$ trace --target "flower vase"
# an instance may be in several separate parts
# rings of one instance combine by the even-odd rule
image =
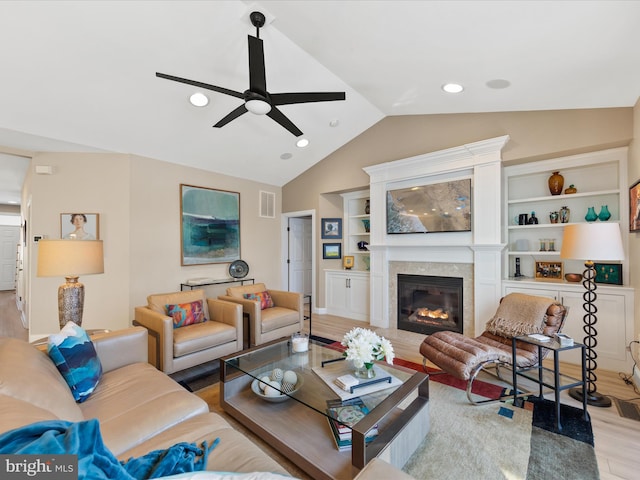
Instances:
[[[564,182],[564,177],[557,171],[555,171],[548,180],[548,184],[551,195],[558,195],[562,193]]]
[[[599,220],[604,221],[610,220],[611,214],[608,209],[608,205],[603,205],[598,215]]]
[[[375,377],[375,371],[373,367],[373,363],[366,363],[361,367],[356,367],[354,372],[355,378],[370,379]]]
[[[588,207],[588,211],[585,217],[585,220],[588,222],[593,222],[597,220],[598,216],[595,211],[594,207]]]

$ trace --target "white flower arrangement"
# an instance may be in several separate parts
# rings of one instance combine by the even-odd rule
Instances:
[[[390,341],[383,337],[379,336],[373,331],[359,327],[356,327],[346,334],[341,343],[343,346],[347,347],[344,355],[347,360],[352,360],[356,368],[371,368],[375,360],[381,360],[386,359],[387,364],[393,364],[394,354],[393,347]]]

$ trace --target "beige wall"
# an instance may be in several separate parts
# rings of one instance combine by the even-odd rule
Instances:
[[[180,265],[180,206],[179,185],[183,183],[205,187],[239,192],[241,209],[241,256],[250,266],[250,276],[271,285],[280,286],[280,188],[150,159],[127,155],[105,154],[58,153],[34,155],[33,165],[53,165],[54,175],[28,175],[23,196],[25,213],[30,210],[30,238],[28,252],[31,287],[27,296],[29,307],[30,334],[32,338],[58,331],[56,290],[64,278],[36,278],[37,246],[32,240],[34,234],[42,234],[50,238],[60,238],[60,214],[77,211],[100,214],[100,238],[104,241],[105,274],[80,277],[86,288],[83,326],[87,328],[123,328],[131,324],[134,306],[145,304],[147,294],[178,290],[181,282],[194,277],[227,278],[228,264],[184,267]],[[276,192],[276,219],[258,218],[258,190]],[[209,292],[213,297],[222,292],[214,289]]]
[[[316,209],[317,215],[316,231],[320,232],[320,217],[336,216],[335,203],[326,201],[329,193],[368,188],[369,179],[362,167],[414,156],[481,140],[507,135],[511,137],[503,152],[504,164],[511,164],[548,158],[619,146],[628,145],[633,136],[633,122],[634,110],[630,108],[612,108],[606,109],[431,115],[387,117],[282,188],[282,207],[284,212]],[[342,268],[338,260],[325,261],[319,260],[316,275],[318,297],[315,306],[324,307],[324,268]],[[318,239],[318,258],[321,259],[322,240]]]
[[[637,340],[640,333],[640,273],[637,268],[640,263],[640,232],[629,233],[629,245],[630,285],[636,289],[635,302],[635,326],[634,339]],[[634,132],[633,139],[630,145],[628,169],[628,179],[630,186],[640,179],[640,98],[633,109],[634,115],[633,130]]]

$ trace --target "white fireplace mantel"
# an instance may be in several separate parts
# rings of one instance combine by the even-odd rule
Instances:
[[[501,295],[501,265],[502,251],[505,246],[501,241],[501,151],[510,136],[503,136],[457,147],[364,168],[370,179],[371,228],[370,235],[370,286],[371,290],[370,321],[373,326],[385,328],[395,328],[395,305],[390,305],[389,286],[395,284],[390,277],[390,262],[454,264],[472,264],[472,306],[474,331],[465,333],[473,336],[477,332],[481,332],[484,324],[494,312]],[[386,230],[386,198],[388,190],[456,180],[470,177],[472,181],[472,231],[423,234],[387,235]]]

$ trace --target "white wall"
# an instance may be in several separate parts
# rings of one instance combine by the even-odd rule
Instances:
[[[22,197],[31,201],[31,218],[29,222],[29,266],[30,284],[28,314],[31,338],[37,338],[59,330],[57,310],[57,288],[65,279],[36,277],[37,244],[33,242],[33,234],[45,235],[49,238],[60,238],[60,213],[83,212],[100,214],[100,238],[104,241],[105,274],[80,277],[80,281],[86,286],[83,324],[85,328],[124,328],[132,323],[134,306],[145,304],[148,294],[179,290],[180,283],[192,277],[227,277],[228,264],[184,267],[180,265],[180,205],[179,184],[184,183],[199,186],[239,192],[241,209],[241,256],[250,266],[250,276],[277,288],[281,287],[280,270],[280,241],[279,218],[281,210],[281,193],[280,188],[132,155],[64,153],[43,153],[34,155],[33,165],[53,165],[54,175],[28,175]],[[276,219],[258,218],[258,190],[268,190],[276,193]]]

